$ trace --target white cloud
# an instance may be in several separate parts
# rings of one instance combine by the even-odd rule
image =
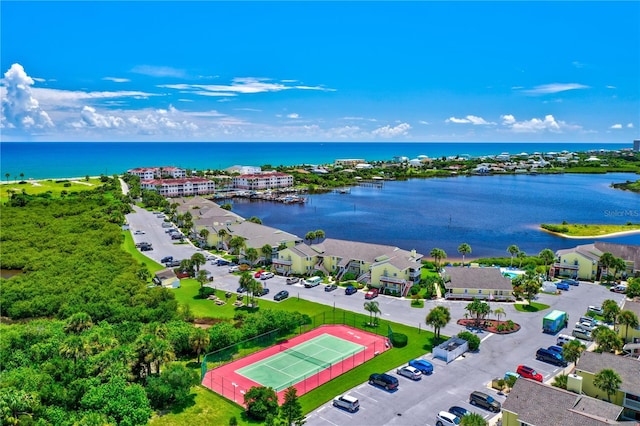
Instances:
[[[505,126],[515,133],[540,133],[545,132],[558,133],[562,133],[566,131],[575,131],[582,130],[581,126],[569,124],[563,121],[556,120],[552,115],[546,115],[544,119],[534,118],[523,121],[517,121],[513,115],[502,115],[503,125]]]
[[[578,61],[574,61],[573,60],[572,65],[577,68],[582,68],[586,66],[585,64]]]
[[[104,99],[121,98],[145,99],[152,96],[159,96],[161,95],[138,91],[113,91],[91,92],[63,90],[44,88],[34,88],[34,93],[38,98],[42,104],[48,108],[55,109],[66,107],[81,107],[83,102],[94,100],[95,101]]]
[[[403,136],[408,134],[408,130],[412,127],[407,123],[402,123],[396,126],[390,127],[389,125],[378,128],[372,131],[372,135],[384,138],[390,138],[398,136]]]
[[[157,87],[167,88],[185,91],[192,91],[196,94],[207,96],[234,96],[237,94],[250,94],[270,92],[276,92],[295,89],[302,90],[335,91],[335,89],[331,89],[318,86],[309,86],[293,85],[289,86],[284,84],[269,82],[269,79],[261,78],[248,77],[246,78],[235,78],[230,85],[212,85],[190,84],[172,84],[160,85]]]
[[[6,94],[2,101],[2,109],[0,119],[0,127],[5,127],[25,130],[28,129],[41,129],[54,127],[54,124],[46,111],[40,107],[39,101],[33,96],[31,88],[34,84],[34,80],[26,74],[23,67],[16,62],[4,75],[3,83],[6,90]]]
[[[634,128],[634,127],[633,123],[628,123],[626,127],[629,128]]]
[[[586,89],[591,87],[582,84],[574,83],[551,83],[553,84],[540,85],[528,90],[523,90],[523,94],[524,93],[535,95],[550,94],[573,90]]]
[[[617,123],[619,124],[615,124],[609,127],[612,129],[622,129],[622,124],[621,124]]]
[[[182,69],[178,69],[170,67],[162,66],[139,65],[135,67],[130,71],[139,74],[146,75],[154,77],[169,77],[184,78],[186,75],[186,71]]]
[[[104,77],[102,80],[110,81],[118,83],[122,83],[129,82],[132,80],[126,78],[108,77]]]
[[[606,88],[609,89],[616,89],[616,86],[611,85],[607,85]]]
[[[451,117],[445,120],[446,123],[462,124],[485,125],[493,125],[497,124],[493,122],[488,122],[481,117],[471,115],[467,115],[465,118],[461,118]]]
[[[300,117],[299,114],[295,113],[292,113],[287,115],[287,118],[294,119],[298,119]]]
[[[81,121],[73,123],[74,127],[87,127],[85,126],[100,128],[117,128],[125,126],[125,121],[120,117],[109,115],[100,114],[96,112],[96,109],[86,105],[82,110],[81,115]]]
[[[427,125],[431,124],[430,123],[424,120],[419,120],[419,124]]]

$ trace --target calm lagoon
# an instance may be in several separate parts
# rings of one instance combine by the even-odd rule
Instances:
[[[467,258],[490,256],[509,256],[506,250],[509,245],[516,244],[528,254],[536,254],[544,248],[555,250],[593,242],[589,239],[564,239],[539,230],[540,223],[560,223],[565,220],[571,223],[623,224],[629,222],[640,223],[640,195],[610,188],[610,183],[636,179],[636,175],[620,173],[603,175],[519,175],[462,177],[385,182],[382,188],[353,187],[349,194],[331,193],[308,196],[307,204],[287,205],[263,201],[234,200],[233,211],[246,218],[258,216],[265,225],[284,230],[302,237],[309,231],[321,229],[331,238],[392,245],[408,250],[415,249],[426,256],[434,246],[444,249],[450,259],[460,258],[457,248],[463,241],[471,245],[473,251]],[[628,244],[640,244],[640,234],[607,239],[605,241]]]

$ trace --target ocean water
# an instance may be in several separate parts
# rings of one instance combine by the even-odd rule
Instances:
[[[513,154],[524,152],[531,153],[536,152],[585,151],[593,149],[605,149],[610,150],[630,148],[633,144],[607,143],[596,144],[592,143],[362,143],[328,143],[306,142],[302,143],[260,142],[247,143],[171,142],[155,143],[151,142],[65,143],[1,142],[0,147],[0,178],[5,179],[8,172],[11,180],[23,174],[25,178],[37,179],[120,174],[129,169],[138,167],[171,166],[203,170],[210,169],[222,169],[237,165],[261,166],[272,165],[329,164],[337,159],[360,158],[368,161],[389,160],[396,156],[415,158],[419,155],[434,157],[466,154],[471,156],[494,155],[506,152]]]

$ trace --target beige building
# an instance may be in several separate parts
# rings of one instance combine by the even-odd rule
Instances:
[[[556,253],[556,261],[553,266],[551,273],[555,276],[576,278],[593,281],[599,279],[601,271],[599,260],[603,253],[608,252],[614,256],[625,260],[627,267],[625,273],[630,276],[640,274],[640,246],[618,244],[602,242],[596,242],[592,244],[580,245],[570,249],[558,250]]]
[[[465,267],[447,267],[442,275],[446,291],[445,296],[446,299],[471,300],[476,298],[479,299],[493,301],[514,301],[513,287],[510,279],[503,276],[499,268]]]

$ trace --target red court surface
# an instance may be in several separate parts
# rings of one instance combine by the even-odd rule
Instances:
[[[324,334],[329,334],[342,339],[362,345],[365,349],[321,371],[307,377],[293,386],[297,389],[297,395],[300,396],[310,391],[336,377],[360,365],[388,349],[387,338],[344,325],[323,325],[315,329],[284,342],[290,348]],[[270,357],[282,351],[281,345],[277,344],[237,360],[208,371],[203,379],[202,384],[217,393],[239,404],[244,406],[244,394],[253,386],[264,386],[235,372],[239,369]],[[284,400],[285,389],[277,393],[280,405]]]

